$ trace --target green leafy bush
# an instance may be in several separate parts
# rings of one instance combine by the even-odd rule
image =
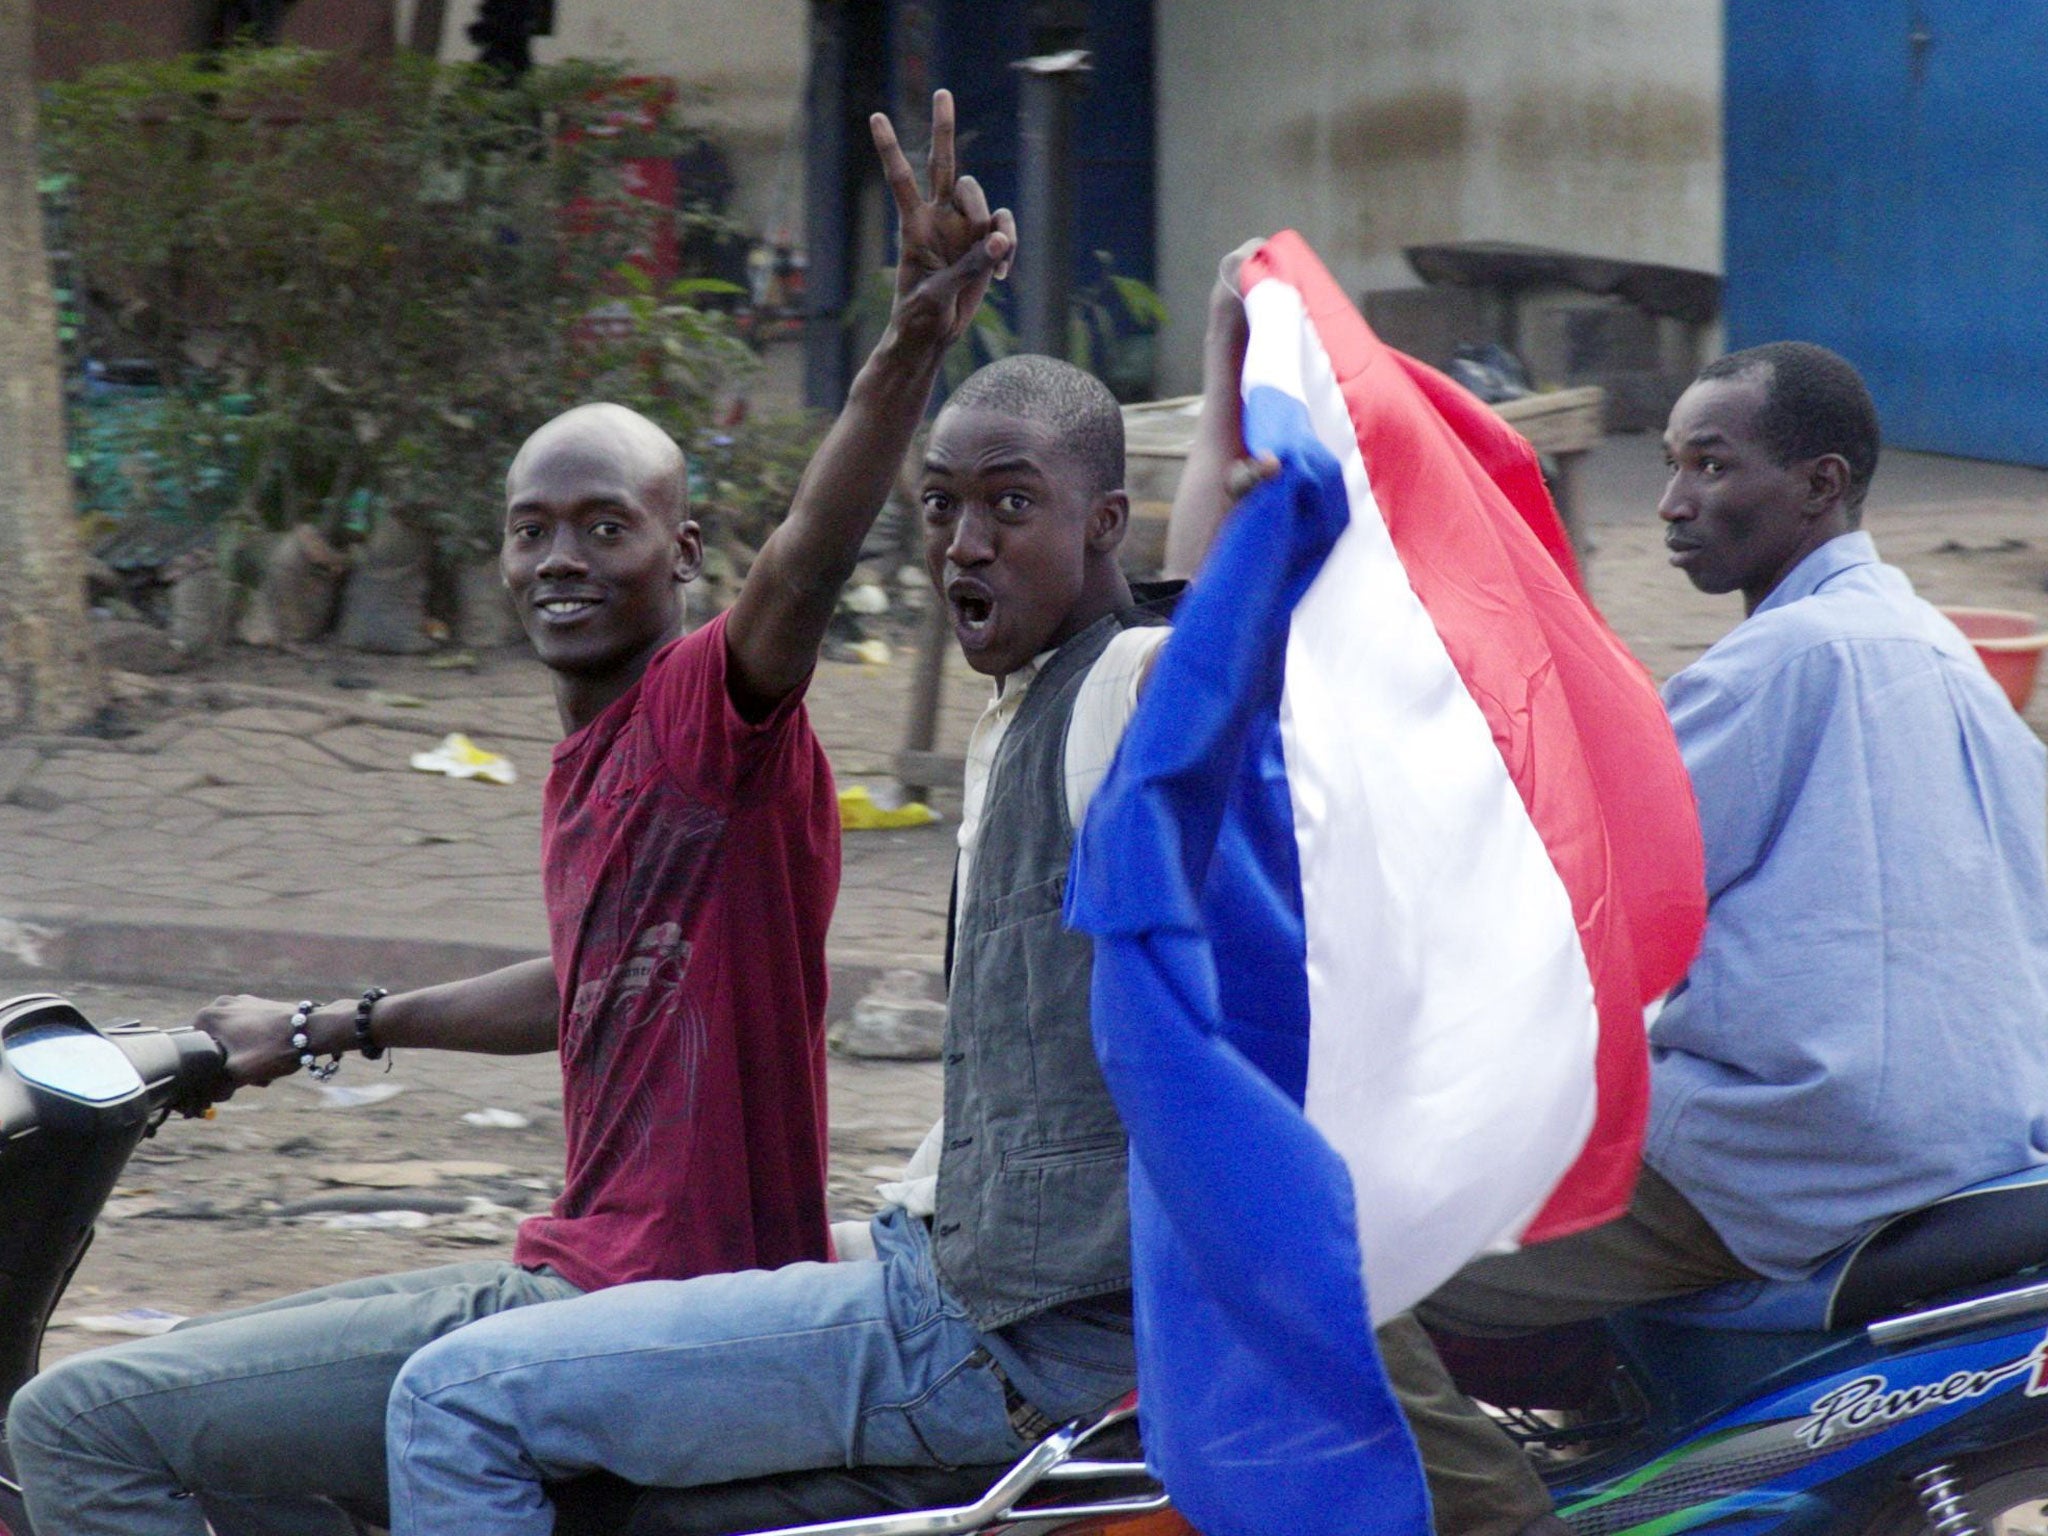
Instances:
[[[725,285],[684,283],[660,294],[626,259],[649,234],[653,211],[625,191],[626,158],[677,153],[692,137],[678,126],[621,123],[609,107],[634,88],[611,70],[575,64],[536,70],[511,87],[479,70],[401,58],[358,104],[326,86],[327,57],[293,49],[236,49],[215,57],[114,65],[52,90],[44,127],[53,166],[65,179],[63,223],[85,305],[83,348],[96,355],[153,359],[166,385],[165,407],[149,414],[149,475],[188,489],[185,504],[236,523],[280,529],[311,521],[341,539],[390,514],[428,532],[450,553],[495,548],[509,453],[538,422],[580,400],[611,398],[651,415],[695,453],[706,448],[721,406],[751,373],[754,357],[713,306]],[[773,522],[787,503],[737,486],[721,507],[743,523]],[[773,430],[808,444],[810,424],[779,422]]]

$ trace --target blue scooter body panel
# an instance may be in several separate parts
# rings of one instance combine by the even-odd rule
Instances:
[[[1650,1400],[1645,1423],[1624,1442],[1562,1469],[1550,1482],[1560,1514],[1579,1536],[1659,1536],[1711,1526],[1718,1531],[1790,1533],[1847,1529],[1868,1522],[1911,1472],[2048,1430],[2048,1323],[2038,1316],[1887,1348],[1873,1344],[1862,1330],[1831,1334],[1762,1334],[1684,1327],[1635,1315],[1616,1319],[1610,1330],[1625,1364]]]

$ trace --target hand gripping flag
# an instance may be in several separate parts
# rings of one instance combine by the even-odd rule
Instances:
[[[1689,783],[1652,683],[1581,596],[1570,551],[1528,445],[1455,385],[1378,342],[1298,235],[1273,238],[1242,268],[1251,335],[1242,383],[1248,445],[1278,457],[1282,471],[1235,510],[1193,589],[1078,841],[1067,916],[1096,937],[1093,1013],[1097,1053],[1128,1130],[1141,1391],[1149,1453],[1186,1516],[1208,1536],[1428,1531],[1416,1455],[1373,1352],[1372,1327],[1420,1301],[1473,1256],[1587,1228],[1622,1212],[1632,1190],[1648,1099],[1643,1007],[1683,975],[1705,920],[1702,854]]]

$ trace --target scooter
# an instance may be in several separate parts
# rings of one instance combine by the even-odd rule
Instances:
[[[1438,1336],[1440,1351],[1459,1386],[1493,1409],[1543,1473],[1562,1518],[1578,1536],[1669,1536],[1693,1530],[1780,1536],[1848,1532],[1896,1536],[1925,1528],[1944,1536],[2048,1531],[2048,1168],[1989,1181],[1888,1221],[1802,1282],[1745,1281],[1591,1323],[1502,1341]]]
[[[54,994],[30,994],[0,1003],[0,1406],[36,1372],[46,1324],[92,1241],[97,1218],[135,1148],[173,1116],[207,1116],[223,1082],[225,1052],[209,1035],[187,1028],[155,1029],[134,1022],[98,1027],[70,1002]],[[644,1490],[600,1476],[555,1488],[560,1536],[706,1536],[800,1522],[834,1521],[839,1536],[967,1536],[1000,1528],[1036,1536],[1192,1536],[1142,1462],[1135,1438],[1134,1398],[1092,1419],[1061,1426],[1010,1467],[817,1472],[698,1490]],[[0,1536],[34,1535],[0,1424]]]
[[[2048,1531],[2048,1168],[1982,1183],[1885,1223],[1806,1281],[1744,1282],[1587,1324],[1504,1340],[1438,1339],[1458,1384],[1488,1405],[1540,1469],[1573,1536],[1668,1536],[1709,1529],[1727,1536],[1913,1536],[2037,1536]],[[638,1492],[630,1536],[714,1536],[771,1529],[778,1536],[957,1536],[1010,1525],[1023,1511],[1000,1509],[1013,1484],[999,1480],[979,1505],[857,1519],[859,1493],[843,1481],[855,1474],[821,1473],[708,1492],[733,1501],[708,1511],[697,1493]],[[889,1492],[900,1508],[922,1489],[937,1498],[948,1474],[920,1473]],[[1088,1427],[1070,1426],[1039,1449],[1051,1456]],[[1114,1469],[1126,1477],[1141,1469],[1129,1460]]]
[[[1459,1384],[1490,1405],[1540,1468],[1575,1536],[1665,1536],[1709,1528],[1735,1536],[1909,1536],[2031,1536],[2048,1524],[2048,1169],[1989,1182],[1892,1220],[1805,1282],[1747,1282],[1587,1325],[1506,1341],[1439,1340]],[[213,1040],[192,1030],[94,1025],[64,999],[41,993],[0,1004],[0,1401],[34,1373],[43,1327],[88,1244],[100,1209],[135,1146],[172,1114],[203,1114],[218,1091],[223,1056]],[[640,1489],[600,1476],[554,1487],[560,1536],[974,1536],[999,1531],[1041,1536],[1191,1536],[1136,1446],[1136,1401],[1127,1400],[1095,1419],[1062,1425],[1011,1467],[826,1471],[690,1490]],[[0,1536],[33,1535],[0,1442]]]
[[[137,1145],[173,1114],[208,1115],[225,1066],[223,1048],[204,1033],[188,1028],[160,1030],[127,1023],[99,1029],[69,1002],[52,994],[29,994],[0,1004],[0,1404],[35,1373],[48,1320],[91,1243],[98,1215]],[[0,1429],[0,1536],[31,1536],[10,1458]]]

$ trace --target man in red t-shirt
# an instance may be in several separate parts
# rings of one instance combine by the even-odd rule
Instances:
[[[566,1185],[552,1212],[523,1224],[512,1263],[482,1262],[334,1286],[62,1362],[21,1391],[9,1410],[9,1438],[37,1528],[81,1536],[198,1536],[207,1529],[331,1534],[351,1530],[337,1503],[380,1518],[385,1500],[384,1429],[387,1393],[401,1365],[421,1345],[488,1313],[620,1284],[826,1258],[824,1075],[825,938],[840,871],[836,796],[801,700],[828,620],[926,406],[946,348],[959,338],[1015,246],[1013,221],[954,171],[952,98],[934,98],[930,199],[905,201],[893,316],[731,610],[685,636],[684,586],[699,572],[702,537],[688,515],[684,455],[654,424],[616,405],[583,405],[546,424],[523,445],[509,471],[501,568],[532,643],[552,674],[564,731],[544,794],[543,863],[552,955],[461,983],[315,1006],[223,997],[196,1021],[224,1044],[235,1084],[260,1085],[353,1048],[374,1056],[395,1045],[512,1053],[560,1049],[567,1137]],[[913,180],[886,120],[875,120],[876,143],[893,186]]]
[[[720,617],[656,654],[637,685],[557,746],[543,809],[543,863],[554,974],[563,978],[558,1015],[568,1176],[553,1211],[521,1226],[514,1261],[548,1268],[585,1291],[634,1280],[783,1265],[826,1256],[823,1016],[826,991],[825,940],[839,875],[837,808],[829,768],[805,716],[801,683],[756,721],[734,706],[728,619]]]

